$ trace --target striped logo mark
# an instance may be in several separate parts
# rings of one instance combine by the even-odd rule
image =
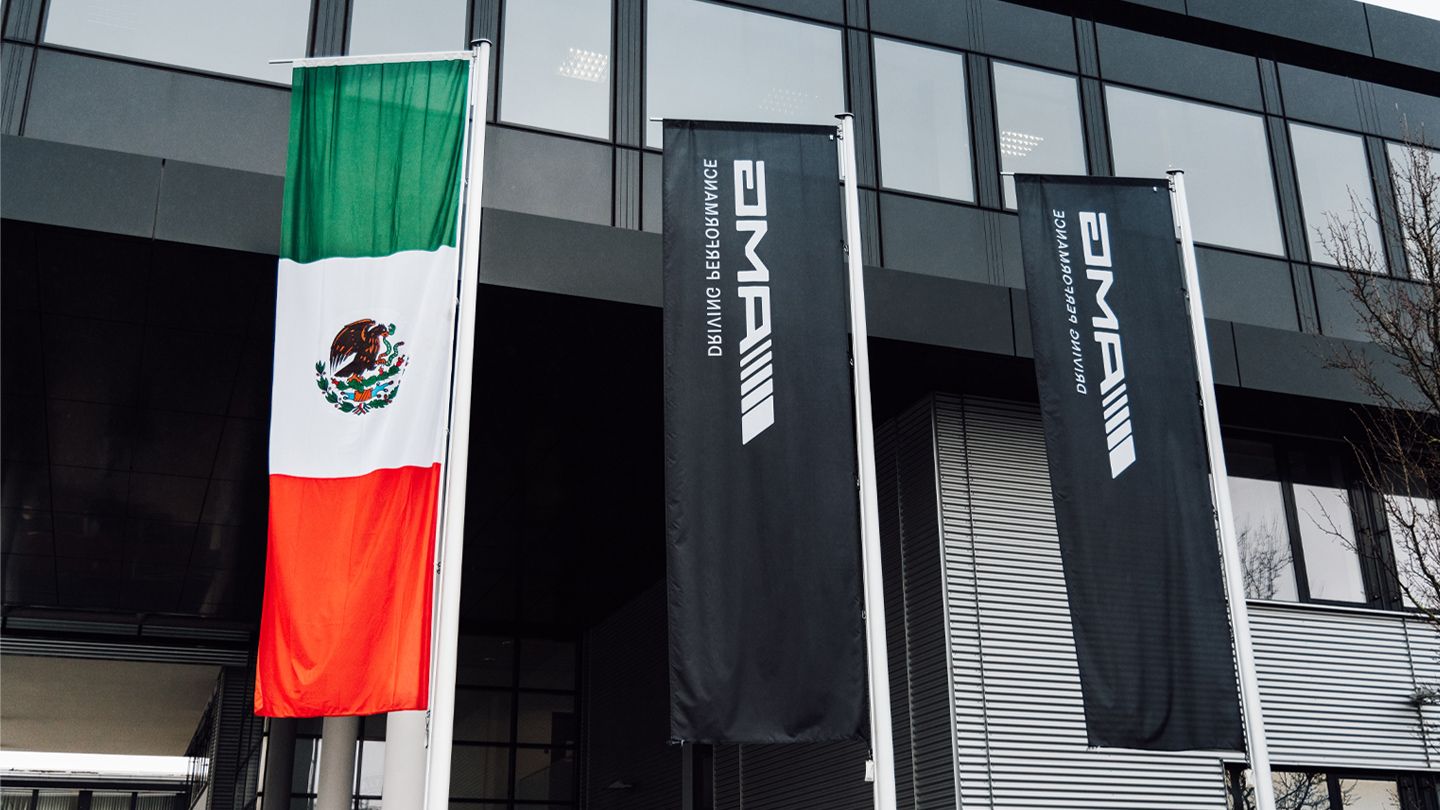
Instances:
[[[1116,478],[1136,460],[1126,384],[1121,382],[1107,392],[1102,392],[1102,403],[1112,479]]]
[[[774,424],[774,415],[771,340],[767,338],[741,357],[741,397],[740,408],[742,415],[742,444],[747,444]]]

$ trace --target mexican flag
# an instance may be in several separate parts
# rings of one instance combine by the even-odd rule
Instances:
[[[428,707],[435,538],[451,383],[454,313],[457,292],[460,189],[469,60],[447,60],[296,68],[294,78],[277,295],[270,450],[268,555],[257,664],[255,711],[262,716],[291,717],[363,715]]]

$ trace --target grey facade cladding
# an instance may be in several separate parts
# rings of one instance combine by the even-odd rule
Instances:
[[[1102,84],[1130,86],[1261,113],[1269,123],[1288,256],[1271,257],[1224,249],[1202,249],[1202,276],[1210,315],[1221,332],[1245,327],[1246,340],[1233,339],[1239,387],[1355,401],[1346,384],[1296,380],[1267,359],[1293,356],[1296,335],[1314,336],[1322,354],[1361,336],[1331,270],[1308,263],[1292,172],[1285,154],[1285,120],[1360,131],[1375,145],[1400,135],[1397,107],[1415,122],[1440,121],[1440,97],[1419,90],[1440,85],[1433,62],[1440,26],[1348,0],[1332,0],[1293,14],[1274,4],[1194,3],[1116,3],[1093,9],[1065,2],[768,0],[744,6],[844,28],[847,90],[860,134],[866,262],[884,271],[871,305],[877,335],[987,353],[1026,356],[1015,216],[1000,206],[989,73],[991,60],[1010,60],[1079,75],[1090,171],[1110,171]],[[5,41],[5,186],[0,212],[7,218],[258,252],[275,252],[289,93],[282,87],[91,54],[39,43],[40,2],[16,0],[8,5]],[[482,272],[487,283],[616,301],[658,305],[658,152],[643,149],[645,9],[638,0],[615,4],[612,139],[598,141],[492,122],[487,164],[486,208],[526,215],[486,223],[486,236],[508,247],[486,252]],[[877,187],[872,34],[968,51],[972,144],[979,205],[953,203]],[[332,53],[344,42],[343,3],[323,0],[312,20],[311,51]],[[468,14],[474,32],[502,35],[500,2],[477,0]],[[508,248],[564,243],[580,264],[534,260]],[[959,327],[953,309],[931,304],[936,301],[975,302]],[[577,222],[600,226],[613,233],[574,228]]]

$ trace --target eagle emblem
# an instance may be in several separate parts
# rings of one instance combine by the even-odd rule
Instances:
[[[360,415],[388,406],[398,393],[401,378],[408,362],[408,356],[400,351],[405,341],[392,341],[397,332],[395,324],[383,324],[368,318],[354,321],[342,327],[331,342],[327,359],[316,362],[314,367],[317,386],[326,400],[342,412]]]

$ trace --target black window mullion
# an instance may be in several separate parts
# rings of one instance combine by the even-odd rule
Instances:
[[[1291,473],[1290,462],[1290,447],[1277,444],[1275,450],[1277,470],[1279,475],[1292,557],[1297,597],[1299,602],[1307,602],[1311,600],[1296,501],[1294,490],[1294,479]]]

